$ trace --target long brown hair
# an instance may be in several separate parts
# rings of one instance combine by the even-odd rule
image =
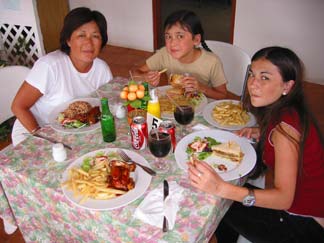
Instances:
[[[280,114],[285,110],[292,110],[296,111],[299,117],[301,129],[301,135],[299,143],[297,146],[299,147],[298,166],[299,176],[302,172],[302,163],[305,141],[307,137],[310,125],[310,123],[313,123],[317,129],[321,139],[322,144],[323,143],[323,139],[316,123],[309,111],[306,104],[302,83],[303,79],[303,64],[297,55],[292,50],[281,47],[275,46],[264,48],[256,52],[252,58],[252,62],[262,59],[265,59],[269,61],[278,68],[284,83],[291,80],[295,81],[293,86],[287,95],[282,95],[276,102],[264,107],[253,107],[249,98],[245,99],[247,103],[245,104],[248,108],[256,117],[260,130],[260,142],[258,148],[258,152],[259,164],[262,160],[262,155],[266,138],[266,132],[270,122],[275,124],[279,122]],[[284,134],[288,139],[292,139],[284,130],[279,128],[280,132]]]

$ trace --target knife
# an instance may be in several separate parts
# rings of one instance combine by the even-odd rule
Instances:
[[[48,141],[55,144],[56,143],[62,143],[65,148],[72,150],[72,146],[71,148],[70,146],[56,140],[56,139],[44,136],[45,135],[36,134],[24,133],[24,135],[34,136]]]
[[[166,197],[169,195],[169,186],[167,180],[164,180],[163,183],[163,201],[165,202]],[[167,232],[168,230],[168,225],[166,217],[164,215],[163,222],[163,232]]]

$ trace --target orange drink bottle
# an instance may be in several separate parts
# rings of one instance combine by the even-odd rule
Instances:
[[[161,118],[160,105],[158,97],[155,92],[156,90],[154,89],[150,91],[151,100],[149,100],[147,107],[147,112],[154,116],[158,118]]]

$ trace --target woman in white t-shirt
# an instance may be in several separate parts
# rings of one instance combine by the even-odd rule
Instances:
[[[112,74],[107,64],[102,60],[98,58],[100,51],[106,44],[108,39],[107,32],[107,23],[105,18],[99,11],[91,11],[89,8],[82,7],[71,10],[64,20],[64,24],[60,36],[60,49],[50,53],[37,60],[33,67],[20,88],[12,104],[12,110],[17,118],[12,133],[12,140],[14,146],[26,138],[22,134],[27,132],[34,133],[42,126],[48,123],[48,116],[54,107],[62,103],[80,97],[85,97],[112,79]]]

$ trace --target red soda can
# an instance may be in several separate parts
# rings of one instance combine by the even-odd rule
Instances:
[[[147,145],[148,133],[148,129],[146,119],[142,116],[137,116],[135,117],[134,117],[130,126],[131,137],[132,147],[136,150],[141,150],[145,149]]]
[[[176,138],[175,129],[176,127],[174,123],[170,120],[164,120],[166,121],[162,121],[159,126],[159,131],[164,132],[170,134],[171,137],[172,149],[174,153],[176,146]]]

